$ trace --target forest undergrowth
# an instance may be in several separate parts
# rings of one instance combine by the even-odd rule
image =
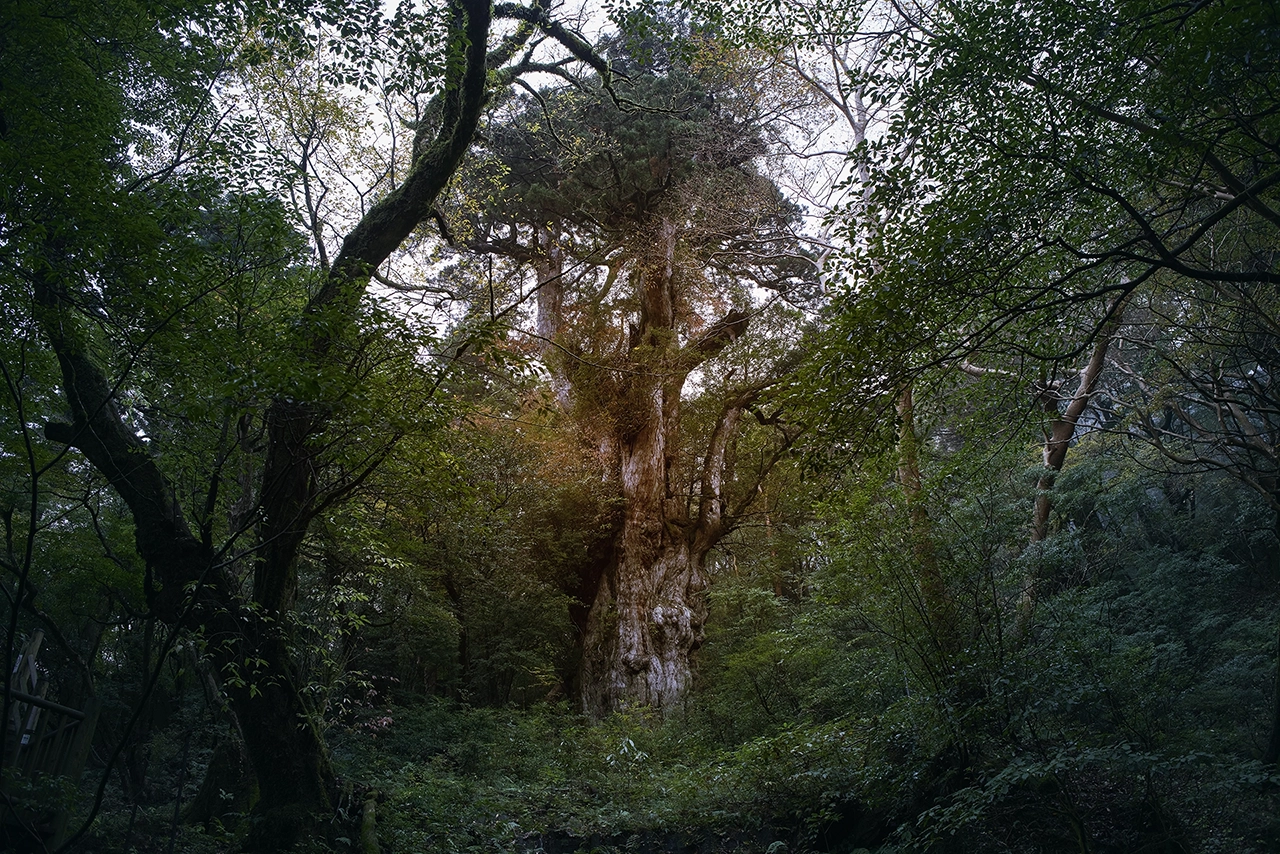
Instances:
[[[931,625],[914,583],[903,521],[875,463],[866,465],[823,508],[822,559],[815,560],[816,529],[773,530],[775,558],[718,577],[697,690],[677,714],[622,713],[591,723],[556,699],[505,706],[388,690],[374,704],[354,703],[330,724],[328,736],[340,774],[361,787],[349,810],[374,799],[381,851],[566,852],[1152,851],[1261,852],[1280,846],[1280,826],[1274,818],[1280,779],[1263,763],[1275,646],[1274,544],[1264,508],[1222,477],[1152,475],[1141,466],[1117,464],[1112,439],[1086,440],[1058,485],[1061,528],[1033,550],[1013,547],[1028,493],[1014,467],[982,486],[969,471],[934,532],[953,607],[945,627]],[[207,771],[215,739],[203,698],[189,685],[171,697],[177,712],[158,727],[149,749],[153,803],[138,810],[114,801],[94,831],[98,850],[193,851],[231,851],[245,820],[224,790],[228,809],[203,823],[179,822],[171,793],[181,789],[189,805]],[[1032,619],[1022,626],[1015,598],[1029,572],[1045,586]],[[355,842],[336,832],[319,850],[355,850]],[[955,468],[939,477],[938,490],[962,482]],[[743,556],[761,546],[741,538]]]

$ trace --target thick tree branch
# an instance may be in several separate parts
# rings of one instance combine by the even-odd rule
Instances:
[[[723,535],[724,529],[726,505],[723,492],[728,451],[736,437],[739,423],[746,408],[758,399],[763,390],[763,386],[756,386],[738,393],[724,404],[712,433],[702,471],[699,511],[694,533],[694,553],[703,553]]]
[[[59,288],[48,271],[35,279],[39,321],[57,357],[62,373],[64,390],[73,418],[73,424],[51,423],[45,428],[48,439],[77,447],[104,476],[129,507],[134,520],[138,552],[148,564],[162,569],[163,586],[153,607],[172,621],[180,611],[184,588],[202,578],[214,558],[190,530],[171,487],[140,438],[124,422],[104,373],[88,354],[88,348],[72,311],[59,295]],[[222,596],[233,589],[225,572],[218,570],[209,581]]]
[[[347,236],[322,287],[307,305],[304,316],[309,320],[302,348],[310,369],[323,374],[335,345],[351,330],[357,308],[372,274],[433,211],[439,195],[456,170],[474,138],[487,93],[487,43],[491,12],[486,0],[453,0],[450,11],[452,24],[441,99],[441,123],[433,141],[421,148],[404,183],[372,207]],[[261,548],[255,565],[254,600],[273,612],[289,608],[296,593],[295,555],[315,512],[317,451],[310,443],[331,419],[330,405],[281,397],[273,403],[266,418],[269,442],[264,472],[262,496]]]
[[[497,3],[493,9],[493,17],[501,19],[511,19],[523,21],[533,25],[561,44],[577,59],[592,67],[600,76],[607,90],[613,72],[608,62],[602,57],[581,37],[551,18],[545,4],[539,2],[532,6],[525,6],[513,3]]]
[[[717,355],[744,334],[750,321],[750,315],[745,312],[735,309],[730,311],[710,328],[706,333],[683,348],[681,354],[683,363],[690,369]]]

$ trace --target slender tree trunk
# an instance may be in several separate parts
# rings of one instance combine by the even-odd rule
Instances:
[[[1109,319],[1099,331],[1088,361],[1080,371],[1076,389],[1060,412],[1061,397],[1046,389],[1043,404],[1046,410],[1052,417],[1043,450],[1043,469],[1037,480],[1030,542],[1040,542],[1047,536],[1049,519],[1052,508],[1052,489],[1063,466],[1070,443],[1096,389],[1112,339],[1122,321],[1126,298],[1122,297],[1109,306]]]
[[[535,242],[536,246],[535,269],[538,281],[537,304],[537,331],[540,354],[551,376],[551,382],[558,407],[567,411],[570,405],[570,386],[564,366],[564,357],[558,350],[558,339],[563,323],[564,277],[564,252],[559,244],[559,232],[546,225],[536,227]]]
[[[1052,416],[1043,450],[1043,468],[1037,479],[1030,540],[1033,544],[1044,540],[1048,534],[1049,520],[1052,509],[1052,491],[1058,474],[1064,466],[1067,453],[1080,421],[1087,409],[1100,378],[1111,342],[1122,322],[1128,294],[1124,293],[1108,306],[1108,318],[1099,330],[1088,361],[1080,371],[1076,389],[1060,411],[1061,398],[1048,388],[1044,393],[1043,406]],[[1023,588],[1017,606],[1017,616],[1014,631],[1015,635],[1023,635],[1029,627],[1038,597],[1039,579],[1030,573],[1023,581]]]
[[[915,411],[912,386],[907,386],[901,394],[898,403],[899,425],[898,460],[898,477],[907,505],[911,545],[919,583],[924,614],[940,646],[947,647],[952,631],[952,619],[946,586],[939,567],[933,543],[932,525],[925,499],[919,461],[919,439],[915,423]]]

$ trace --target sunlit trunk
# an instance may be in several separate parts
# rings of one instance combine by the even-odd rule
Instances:
[[[596,716],[635,705],[667,709],[681,702],[691,682],[690,656],[701,640],[705,617],[703,564],[709,544],[696,553],[691,542],[689,522],[671,488],[669,448],[678,435],[678,389],[672,402],[665,399],[661,383],[655,383],[652,405],[641,429],[621,446],[620,477],[625,516],[612,561],[600,581],[589,617],[584,642],[582,681],[584,711]]]
[[[690,370],[734,341],[746,329],[746,316],[732,311],[700,337],[681,343],[677,334],[675,249],[678,235],[674,224],[664,218],[654,227],[653,251],[636,277],[640,292],[639,323],[632,329],[627,366],[620,379],[579,391],[599,395],[601,388],[608,389],[607,399],[599,402],[610,428],[602,444],[614,450],[622,508],[621,528],[597,584],[585,625],[580,680],[582,708],[596,717],[637,705],[667,710],[679,705],[691,686],[691,654],[701,643],[707,608],[704,600],[706,556],[724,534],[722,491],[727,454],[742,411],[760,392],[754,389],[727,401],[715,426],[701,467],[701,488],[696,515],[692,517],[687,485],[677,484],[681,394]]]
[[[1054,388],[1046,388],[1043,393],[1043,407],[1052,416],[1046,432],[1042,455],[1043,467],[1037,479],[1030,537],[1030,543],[1042,542],[1047,536],[1053,503],[1052,492],[1057,476],[1064,466],[1070,444],[1095,392],[1104,367],[1111,342],[1123,320],[1128,295],[1122,295],[1108,306],[1108,319],[1099,329],[1088,361],[1080,371],[1077,385],[1071,396],[1065,398],[1065,406],[1058,408],[1064,399]],[[1024,580],[1022,593],[1019,598],[1016,633],[1022,634],[1029,625],[1039,594],[1037,587],[1041,580],[1029,574]]]
[[[1080,371],[1076,388],[1060,411],[1059,406],[1064,398],[1052,389],[1044,390],[1043,407],[1052,417],[1046,433],[1042,455],[1043,467],[1037,481],[1030,542],[1040,542],[1048,535],[1048,524],[1052,507],[1052,490],[1058,474],[1063,468],[1070,443],[1097,387],[1112,339],[1122,321],[1125,308],[1125,298],[1119,298],[1108,307],[1109,319],[1099,330],[1088,361]]]

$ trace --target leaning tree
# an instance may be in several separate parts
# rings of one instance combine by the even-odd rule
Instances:
[[[22,346],[52,362],[62,412],[5,411],[11,427],[82,460],[100,474],[129,509],[150,611],[176,637],[190,632],[229,700],[260,788],[256,843],[265,849],[290,844],[334,807],[335,780],[294,649],[300,549],[315,516],[353,493],[393,447],[396,436],[359,411],[368,395],[347,376],[377,328],[367,311],[369,280],[425,220],[472,145],[487,99],[539,64],[535,44],[544,40],[608,73],[584,42],[550,17],[549,5],[457,0],[421,11],[406,3],[386,14],[380,4],[230,4],[51,3],[33,0],[6,6],[0,17],[0,288]],[[303,159],[282,169],[275,147],[248,110],[257,71],[272,63],[306,64],[330,94],[362,90],[385,107],[392,140],[408,135],[344,219],[316,220],[314,155],[326,143],[323,122],[301,122]],[[272,195],[297,189],[315,245],[308,253]],[[28,483],[33,531],[42,501],[34,471]],[[31,431],[33,419],[43,420],[43,438]],[[298,97],[287,108],[312,109]]]

